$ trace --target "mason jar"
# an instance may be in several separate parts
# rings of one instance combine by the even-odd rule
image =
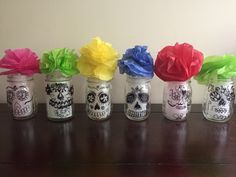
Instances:
[[[111,90],[112,88],[111,81],[105,81],[94,78],[89,78],[87,79],[86,98],[86,112],[88,117],[93,120],[105,120],[109,118],[111,114],[112,109],[111,96]]]
[[[170,120],[177,121],[181,121],[186,120],[190,112],[191,106],[192,90],[191,86],[190,81],[183,81],[185,82],[177,81],[168,81],[170,82],[165,82],[164,90],[163,94],[163,98],[162,111],[165,117]]]
[[[208,120],[216,122],[225,122],[229,120],[232,117],[233,113],[233,109],[235,97],[234,89],[234,85],[233,80],[229,79],[227,80],[219,80],[216,82],[212,82],[210,81],[205,92],[202,108],[204,117]]]
[[[6,90],[8,107],[9,107],[13,119],[20,120],[32,118],[36,113],[37,108],[36,99],[34,93],[34,84],[33,77],[19,74],[13,74],[7,76],[7,85]]]
[[[125,104],[124,109],[125,114],[128,119],[136,121],[141,121],[147,119],[151,111],[151,106],[150,97],[151,89],[150,78],[140,77],[135,77],[127,75],[127,77],[125,89],[125,96],[126,100]]]
[[[46,76],[46,89],[45,87],[46,95],[46,102],[47,116],[49,120],[56,121],[63,121],[71,119],[74,115],[74,110],[73,97],[74,89],[71,81],[72,77],[67,77],[63,75],[58,71],[56,71]]]

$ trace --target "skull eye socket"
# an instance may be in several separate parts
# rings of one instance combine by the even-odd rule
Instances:
[[[179,94],[181,93],[176,92],[172,92],[170,95],[170,96],[172,99],[172,100],[176,101],[180,100],[181,95]]]
[[[210,93],[210,99],[215,102],[219,101],[221,98],[221,96],[218,92],[214,91]]]
[[[87,101],[90,103],[91,103],[95,102],[95,98],[96,94],[95,92],[92,92],[88,93],[87,97]]]
[[[130,104],[131,104],[135,101],[136,97],[135,93],[131,93],[133,92],[129,93],[128,93],[126,97],[126,102]]]
[[[139,100],[143,103],[147,103],[149,100],[149,95],[146,93],[139,93],[138,96]]]
[[[234,101],[235,97],[235,95],[233,91],[231,94],[230,92],[230,95],[225,98],[229,101]]]
[[[109,101],[109,97],[108,94],[104,93],[99,93],[98,98],[99,96],[99,101],[104,104],[108,102]]]
[[[219,86],[218,88],[217,86],[215,89],[216,92],[219,92],[220,90]]]
[[[10,90],[7,90],[7,101],[10,105],[11,104],[15,96],[14,97],[14,92]]]
[[[18,100],[23,101],[27,100],[29,96],[29,93],[25,90],[20,90],[16,92],[16,96]]]

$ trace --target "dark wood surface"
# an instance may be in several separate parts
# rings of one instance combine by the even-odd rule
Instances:
[[[165,119],[161,113],[161,109],[160,105],[153,105],[151,114],[148,120],[141,122],[136,122],[128,120],[124,114],[122,105],[114,105],[114,110],[111,119],[103,122],[98,122],[88,119],[84,111],[84,105],[76,105],[76,115],[74,119],[70,121],[62,123],[51,122],[46,119],[45,105],[39,105],[37,116],[33,119],[22,121],[16,121],[12,120],[8,112],[5,104],[0,104],[0,177],[81,177],[85,176],[98,177],[143,177],[147,176],[154,177],[236,177],[236,115],[227,123],[213,123],[204,119],[202,114],[200,105],[193,105],[192,112],[188,120],[184,122],[174,122]]]

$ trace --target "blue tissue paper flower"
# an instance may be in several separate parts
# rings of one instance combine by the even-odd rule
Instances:
[[[150,54],[151,53],[147,52],[147,46],[138,46],[138,45],[133,48],[127,49],[122,59],[118,61],[119,70],[121,74],[124,74],[125,73],[131,76],[135,76],[152,78],[153,76],[153,59]]]

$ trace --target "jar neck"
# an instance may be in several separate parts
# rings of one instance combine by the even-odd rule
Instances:
[[[88,83],[95,84],[109,84],[111,81],[112,80],[106,81],[95,78],[91,77],[88,77],[87,80]]]
[[[150,82],[151,78],[144,77],[138,76],[133,76],[127,75],[127,82],[130,83],[137,83],[137,82],[141,83],[144,82],[142,83]]]
[[[63,82],[61,81],[67,81],[71,80],[72,77],[71,76],[67,76],[63,75],[60,71],[57,70],[53,72],[46,75],[46,81],[52,81],[61,82],[59,81]]]
[[[9,74],[11,75],[7,75],[7,81],[10,82],[16,82],[29,81],[33,80],[33,76],[29,76],[20,74]]]
[[[229,84],[233,84],[233,79],[219,79],[215,80],[210,80],[208,83],[208,84],[215,85]]]
[[[167,81],[164,83],[169,84],[174,84],[179,85],[190,84],[191,82],[191,80],[186,80],[188,81]]]

